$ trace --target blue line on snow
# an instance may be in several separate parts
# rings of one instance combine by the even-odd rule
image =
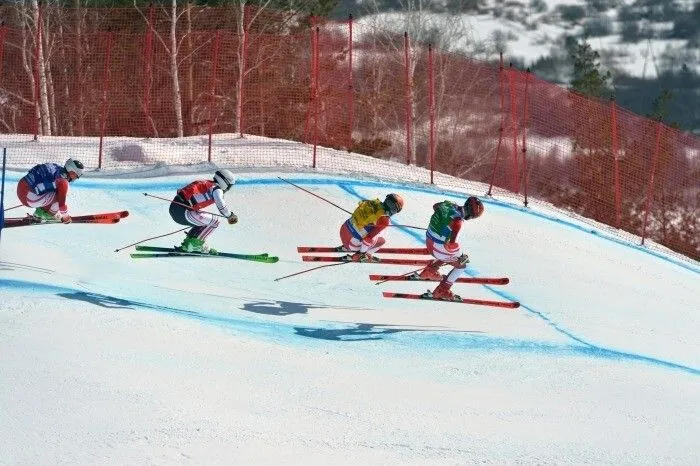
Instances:
[[[334,185],[357,198],[362,198],[354,187],[400,188],[404,190],[432,194],[440,194],[460,199],[465,197],[464,193],[433,187],[423,187],[406,183],[396,183],[365,180],[357,180],[340,177],[335,179],[324,177],[322,178],[293,178],[294,183],[308,185]],[[600,347],[588,342],[565,329],[541,312],[521,304],[521,309],[538,317],[557,332],[578,343],[581,353],[592,354],[602,357],[622,358],[650,362],[667,367],[682,369],[696,375],[700,374],[700,370],[670,362],[660,360],[642,355],[638,355]],[[595,236],[601,239],[651,255],[700,275],[700,269],[691,264],[682,262],[618,238],[600,235],[595,229],[588,228],[521,207],[514,206],[489,199],[482,199],[486,204],[491,203],[500,207],[514,210],[581,231]],[[149,178],[145,181],[136,183],[130,180],[120,183],[121,179],[92,179],[84,180],[82,187],[90,189],[113,189],[117,186],[126,191],[141,191],[149,189],[172,190],[179,188],[182,184],[173,182],[170,178],[177,176],[185,176],[192,177],[192,174],[173,174],[165,178]],[[249,186],[264,185],[290,185],[277,178],[267,179],[238,179],[237,185]],[[423,235],[405,227],[397,227],[419,242],[423,242]],[[514,299],[512,296],[500,290],[487,286],[490,291],[506,299]]]
[[[672,363],[662,361],[646,356],[622,352],[595,345],[575,335],[570,331],[565,329],[541,312],[521,304],[521,308],[527,312],[534,315],[542,320],[557,332],[582,345],[582,352],[599,355],[606,355],[610,357],[621,357],[643,361],[652,361],[670,367],[677,367],[689,369],[693,373],[700,373],[699,371]],[[367,186],[387,188],[398,186],[396,184],[376,182],[332,181],[325,181],[329,184],[336,184],[339,188],[358,199],[365,198],[356,191],[355,186]],[[604,240],[609,240],[625,246],[634,246],[621,240],[610,238],[596,234],[595,230],[587,230],[577,225],[524,209],[517,209],[508,205],[500,205],[504,207],[519,210],[527,214],[535,215],[543,219],[553,221],[560,224],[573,227],[581,231],[594,234]],[[423,236],[415,233],[412,229],[404,227],[397,227],[403,232],[422,243]],[[514,300],[512,296],[492,287],[483,285],[489,290],[505,299]],[[433,193],[433,190],[422,188],[416,188],[412,186],[400,185],[402,189],[407,190]],[[460,198],[464,198],[464,194],[439,190],[442,194]],[[294,179],[296,184],[306,184],[306,180]],[[651,252],[640,247],[635,249],[645,252]],[[658,258],[669,259],[657,254]],[[696,273],[700,272],[691,268],[690,270]],[[685,264],[676,264],[686,268]],[[321,184],[314,179],[315,184]],[[669,260],[672,264],[677,262]]]
[[[152,304],[125,298],[104,295],[70,287],[45,284],[13,279],[0,279],[0,289],[5,288],[13,291],[24,290],[41,294],[52,294],[68,299],[75,299],[110,309],[139,311],[148,310],[201,322],[233,330],[245,331],[249,333],[254,332],[272,337],[276,336],[280,327],[291,327],[283,324],[253,321],[249,319],[239,319],[167,306]],[[455,341],[453,347],[482,350],[511,350],[552,355],[580,355],[612,360],[630,360],[682,371],[694,375],[700,375],[700,369],[646,356],[601,348],[590,345],[586,346],[574,345],[562,345],[462,334],[457,337],[423,331],[425,341],[437,339],[443,348],[447,347],[446,342]],[[363,340],[340,340],[345,342]]]

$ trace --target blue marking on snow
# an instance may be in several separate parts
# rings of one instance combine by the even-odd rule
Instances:
[[[361,323],[325,328],[295,326],[277,322],[254,321],[246,318],[236,318],[210,313],[148,303],[136,300],[90,292],[82,289],[13,279],[0,279],[0,289],[48,295],[54,295],[67,299],[78,300],[109,309],[118,310],[148,310],[188,319],[231,330],[235,330],[276,339],[286,337],[285,341],[290,342],[290,329],[294,329],[294,334],[309,337],[319,340],[347,342],[357,342],[378,340],[387,335],[410,332],[414,334],[411,340],[412,346],[423,346],[429,349],[454,350],[501,351],[511,351],[554,356],[584,356],[602,359],[639,362],[700,376],[700,369],[656,358],[596,346],[577,339],[582,345],[562,344],[502,338],[457,331],[436,332],[432,330],[409,328],[391,325],[365,324]]]
[[[600,347],[588,342],[564,328],[539,311],[521,304],[521,309],[539,318],[558,333],[577,343],[572,345],[560,345],[538,342],[469,335],[450,331],[436,333],[423,329],[414,334],[414,343],[439,341],[441,346],[450,341],[449,347],[468,348],[483,350],[497,350],[512,349],[522,351],[552,354],[566,354],[590,356],[600,358],[638,361],[684,371],[696,375],[700,375],[699,369],[651,357]],[[132,306],[169,313],[231,328],[262,329],[274,333],[291,326],[281,323],[271,323],[237,319],[142,302],[109,297],[74,289],[14,280],[0,279],[0,287],[58,294],[72,293],[75,299],[127,302]],[[428,186],[424,187],[402,183],[325,177],[321,178],[289,178],[294,184],[326,186],[335,185],[355,198],[362,198],[354,187],[365,187],[386,189],[397,188],[408,191],[436,194],[464,200],[464,193]],[[580,225],[522,207],[504,203],[488,198],[481,197],[483,202],[537,217],[543,220],[553,222],[650,255],[700,275],[700,267],[684,262],[616,237],[600,233],[592,227]],[[105,190],[118,188],[124,191],[174,191],[182,186],[182,182],[173,182],[171,178],[193,179],[198,177],[191,174],[172,174],[162,178],[126,179],[104,178],[81,179],[80,188]],[[356,324],[360,328],[317,328],[295,327],[296,334],[316,338],[343,341],[360,341],[377,339],[378,335],[388,335],[416,330],[372,325],[365,329],[361,326],[370,324]],[[235,186],[251,186],[284,185],[294,188],[279,178],[253,179],[239,178]],[[424,232],[404,227],[396,227],[422,244]],[[498,289],[486,285],[489,290],[506,299],[513,300],[518,299]],[[8,181],[18,181],[23,174],[8,177]],[[479,272],[471,266],[470,271]]]

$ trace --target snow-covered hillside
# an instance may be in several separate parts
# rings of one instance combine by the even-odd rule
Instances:
[[[679,26],[667,18],[673,14],[677,18],[691,13],[697,2],[682,0],[673,2],[673,12],[669,13],[670,6],[654,8],[636,0],[609,1],[573,0],[489,0],[477,2],[480,6],[463,15],[436,12],[441,8],[410,0],[401,4],[400,11],[414,10],[411,14],[385,12],[363,16],[358,20],[358,30],[373,30],[381,25],[400,32],[408,30],[419,40],[431,40],[436,36],[430,29],[437,29],[443,37],[442,49],[467,51],[470,55],[489,60],[496,59],[501,50],[508,60],[530,66],[543,57],[560,56],[564,51],[564,40],[566,36],[582,37],[586,34],[592,47],[600,52],[602,65],[614,74],[623,72],[632,76],[649,78],[656,77],[660,69],[669,65],[679,68],[683,62],[700,74],[700,44],[697,33],[694,37],[677,38]],[[373,2],[364,2],[364,7],[371,12]],[[566,82],[564,75],[558,79]]]

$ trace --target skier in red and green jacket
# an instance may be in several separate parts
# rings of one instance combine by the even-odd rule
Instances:
[[[459,296],[452,293],[451,288],[454,283],[463,272],[469,260],[467,254],[463,253],[457,239],[464,220],[476,219],[483,214],[484,206],[478,198],[472,196],[468,198],[463,206],[447,200],[434,204],[433,211],[426,234],[426,247],[435,260],[420,273],[421,278],[442,281],[432,293],[432,298],[448,300],[462,300]],[[439,272],[439,268],[446,264],[454,264],[453,268],[448,275],[443,277]]]

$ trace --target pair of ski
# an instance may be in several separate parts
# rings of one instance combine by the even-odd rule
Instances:
[[[352,251],[345,250],[342,246],[337,247],[297,247],[298,253],[347,253],[342,256],[332,256],[302,255],[303,262],[351,262],[374,263],[401,265],[412,265],[419,266],[428,264],[432,261],[424,259],[388,258],[375,255],[369,260],[362,260],[354,259],[352,255]],[[381,248],[374,253],[377,254],[382,253],[389,254],[428,255],[427,248]]]
[[[114,224],[118,222],[129,215],[129,211],[121,211],[117,212],[101,213],[71,217],[71,224]],[[63,224],[58,220],[41,220],[29,214],[27,216],[16,218],[5,218],[3,228],[9,228],[27,226],[47,225],[56,224]]]
[[[242,254],[223,252],[209,253],[193,252],[189,252],[176,248],[157,247],[151,246],[138,245],[134,248],[139,252],[130,254],[131,257],[136,259],[143,258],[182,257],[217,258],[228,258],[265,263],[276,263],[280,259],[276,256],[271,256],[266,253],[256,254]]]
[[[389,298],[397,298],[442,301],[513,309],[519,307],[521,303],[514,301],[498,301],[462,298],[458,300],[445,300],[433,297],[431,291],[421,294],[416,294],[389,292],[384,291],[383,296]],[[390,258],[372,256],[372,260],[366,262],[371,263],[425,266],[431,263],[432,259],[412,259]],[[436,282],[440,280],[430,280],[421,278],[416,272],[402,275],[385,275],[373,274],[369,276],[370,280],[379,282],[392,281],[427,281]],[[489,285],[506,285],[510,280],[506,277],[461,277],[457,279],[457,283],[465,283]],[[302,261],[313,262],[362,262],[354,259],[350,255],[342,256],[317,256],[302,256]],[[429,255],[427,248],[387,248],[379,248],[375,253],[418,255]],[[337,247],[303,247],[297,247],[298,253],[351,253],[341,246]]]

